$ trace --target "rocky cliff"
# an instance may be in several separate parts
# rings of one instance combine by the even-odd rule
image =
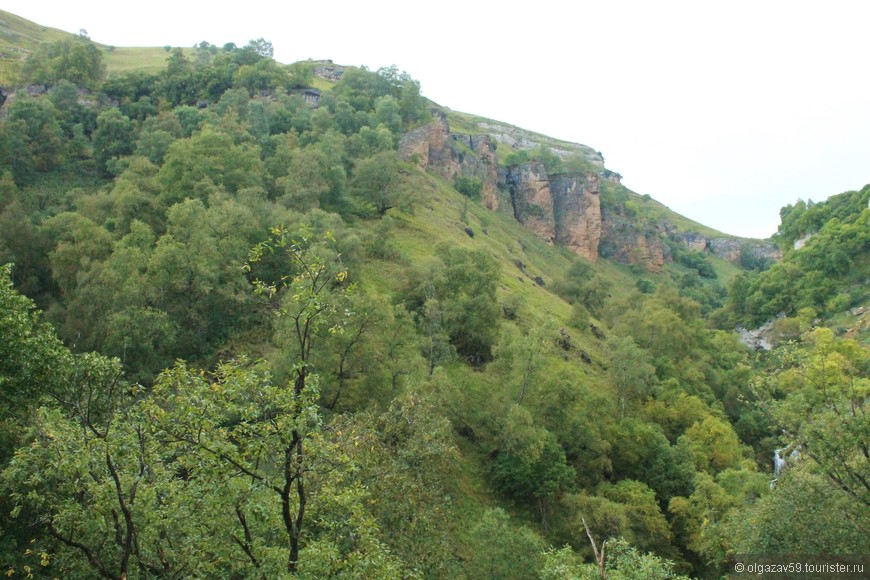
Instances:
[[[560,158],[581,153],[595,171],[549,175],[543,162],[537,160],[499,168],[497,149],[499,143],[513,150],[530,150],[540,146],[542,137],[519,129],[486,122],[476,124],[488,133],[451,132],[446,113],[435,110],[432,122],[406,133],[400,141],[402,158],[415,162],[421,168],[451,180],[461,176],[479,179],[481,183],[481,200],[485,207],[511,215],[543,240],[565,246],[578,255],[593,261],[601,255],[627,264],[636,264],[651,272],[661,272],[665,263],[672,260],[674,244],[680,244],[691,250],[712,254],[733,262],[740,261],[744,252],[751,251],[756,258],[780,259],[779,250],[773,243],[727,237],[711,237],[691,232],[679,232],[669,223],[654,223],[641,219],[623,203],[602,207],[600,191],[600,180],[619,184],[621,175],[604,168],[601,154],[585,146],[559,142],[549,150]]]
[[[405,134],[400,143],[400,151],[403,157],[416,163],[422,168],[448,179],[460,176],[480,179],[482,186],[482,203],[489,209],[502,211],[511,215],[545,241],[564,245],[579,255],[592,260],[597,259],[601,228],[601,219],[598,178],[595,173],[549,176],[543,163],[536,161],[499,169],[495,139],[488,134],[451,133],[445,114],[436,111],[432,122]],[[514,136],[515,142],[523,137]]]
[[[404,158],[415,162],[423,169],[428,170],[449,180],[459,176],[479,178],[482,184],[482,203],[489,209],[511,213],[509,199],[498,191],[498,163],[496,153],[496,144],[489,134],[474,134],[450,133],[446,115],[439,111],[433,111],[433,122],[406,133],[400,141],[400,152]]]
[[[515,218],[522,224],[533,232],[540,238],[549,242],[556,241],[556,228],[553,197],[550,187],[550,181],[543,163],[535,161],[530,163],[510,167],[503,171],[503,180],[504,186],[509,192]]]
[[[553,196],[557,243],[567,247],[577,254],[593,261],[597,260],[602,230],[602,219],[600,199],[599,178],[594,172],[581,175],[570,174],[553,176],[550,187]]]
[[[639,223],[637,219],[627,215],[617,207],[605,207],[602,212],[602,240],[599,252],[602,256],[626,264],[638,265],[646,271],[657,273],[661,272],[665,263],[672,259],[664,228]]]

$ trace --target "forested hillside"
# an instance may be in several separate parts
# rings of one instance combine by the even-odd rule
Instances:
[[[724,576],[739,554],[867,555],[870,524],[870,356],[867,327],[870,188],[784,208],[777,243],[735,239],[692,222],[623,187],[595,150],[446,109],[422,97],[418,81],[394,67],[373,70],[317,62],[277,63],[267,41],[167,50],[163,68],[107,65],[106,50],[81,37],[42,38],[3,86],[0,125],[0,567],[9,577],[398,578],[660,578]],[[769,350],[750,350],[734,329],[768,323]]]

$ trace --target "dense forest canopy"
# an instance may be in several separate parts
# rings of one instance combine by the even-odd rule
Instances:
[[[673,246],[674,267],[658,275],[604,259],[595,263],[538,240],[512,221],[482,207],[480,179],[429,175],[397,151],[403,134],[430,121],[436,105],[422,97],[419,82],[397,68],[346,68],[339,81],[316,80],[313,63],[278,64],[267,41],[169,50],[163,71],[106,75],[101,51],[83,37],[43,45],[22,67],[21,88],[0,108],[0,565],[8,576],[98,577],[639,578],[725,575],[737,554],[868,554],[870,521],[870,362],[866,318],[843,318],[869,301],[870,188],[784,208],[778,235],[785,257],[775,264],[747,257],[733,280],[723,280],[705,252]],[[749,351],[733,327],[776,318],[772,351]],[[608,186],[601,193],[606,208],[643,222],[642,199]],[[506,163],[542,162],[569,172],[571,164],[542,149],[517,152]],[[774,451],[789,459],[773,474]]]

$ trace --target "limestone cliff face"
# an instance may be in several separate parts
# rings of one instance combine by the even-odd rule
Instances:
[[[602,227],[599,181],[599,177],[591,172],[584,175],[563,175],[555,176],[551,179],[550,188],[553,196],[557,243],[567,247],[577,254],[593,261],[597,260]]]
[[[556,224],[553,197],[550,187],[550,181],[543,163],[536,161],[507,168],[504,175],[504,181],[511,198],[515,217],[519,222],[532,231],[540,238],[549,242],[556,241]]]
[[[548,146],[557,155],[582,153],[591,164],[602,169],[591,173],[549,175],[543,163],[537,161],[499,168],[496,147],[499,142],[513,149],[526,149],[539,145],[534,134],[497,124],[478,123],[477,127],[488,131],[480,134],[451,133],[446,114],[435,109],[432,122],[406,133],[400,141],[400,152],[404,159],[416,162],[420,168],[452,181],[457,176],[478,178],[482,186],[482,202],[485,207],[511,215],[545,242],[563,245],[584,258],[594,261],[600,256],[628,264],[635,264],[650,272],[661,272],[665,263],[672,261],[671,248],[677,243],[693,250],[712,254],[733,262],[740,261],[742,252],[751,251],[755,256],[777,260],[782,256],[774,243],[728,237],[714,238],[691,232],[681,232],[667,222],[651,224],[626,211],[622,205],[602,207],[600,199],[600,181],[619,183],[621,176],[604,168],[600,154],[585,146],[566,144],[564,150]]]
[[[485,134],[466,134],[450,133],[446,115],[438,111],[433,111],[433,122],[404,134],[400,142],[400,152],[403,158],[416,161],[419,167],[451,180],[457,176],[480,178],[482,185],[482,203],[489,209],[509,212],[510,205],[505,195],[500,195],[498,188],[498,163],[496,153],[496,144],[490,136]]]
[[[782,254],[780,250],[773,242],[756,240],[743,240],[735,238],[714,238],[709,241],[709,248],[711,253],[731,262],[736,262],[740,261],[744,252],[751,252],[754,257],[768,259],[776,261],[782,259]]]
[[[602,212],[602,228],[600,250],[601,256],[626,264],[635,264],[641,267],[646,271],[656,273],[661,272],[665,263],[672,260],[671,250],[665,242],[666,233],[663,227],[642,227],[637,221],[626,216],[612,208],[605,208]]]
[[[705,252],[710,251],[710,239],[697,233],[688,232],[679,234],[679,240],[690,250]]]
[[[459,167],[459,174],[465,177],[472,177],[480,179],[482,184],[482,202],[487,209],[497,210],[503,203],[498,190],[498,162],[496,152],[496,144],[489,135],[479,134],[450,134],[453,156],[457,159]]]

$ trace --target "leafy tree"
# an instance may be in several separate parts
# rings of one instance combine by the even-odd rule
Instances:
[[[491,348],[498,334],[501,313],[496,298],[496,288],[499,276],[498,263],[482,251],[473,251],[458,247],[443,247],[438,250],[445,267],[440,277],[435,280],[434,293],[443,303],[443,327],[459,354],[472,362],[482,362],[491,359]]]
[[[271,298],[280,292],[284,295],[276,314],[291,322],[293,329],[292,349],[296,358],[293,368],[293,395],[301,404],[291,415],[291,421],[303,421],[311,412],[304,401],[317,388],[306,390],[308,376],[310,372],[311,350],[319,327],[329,324],[333,332],[343,332],[345,320],[332,318],[336,314],[337,302],[327,299],[328,291],[346,280],[347,275],[336,255],[329,251],[328,240],[319,243],[310,239],[304,228],[298,237],[281,228],[274,228],[271,238],[252,249],[247,269],[261,260],[265,252],[279,252],[285,256],[294,271],[278,280],[255,280],[254,284],[260,294]],[[284,528],[289,537],[290,547],[287,569],[292,573],[297,570],[307,498],[305,487],[305,475],[306,457],[303,445],[306,437],[306,426],[302,423],[283,430],[279,445],[284,456],[283,487],[275,489],[281,497]],[[353,287],[346,287],[341,293],[351,292]]]
[[[272,43],[266,40],[261,37],[261,38],[250,40],[246,46],[241,49],[243,51],[252,51],[258,56],[263,59],[272,59],[274,51]]]
[[[79,125],[84,133],[89,134],[95,129],[96,112],[89,108],[79,103],[79,89],[75,84],[65,79],[61,79],[47,95],[57,110],[59,119],[62,123],[65,134],[68,138],[73,136],[75,126]]]
[[[565,453],[554,436],[547,430],[534,425],[532,417],[527,410],[518,405],[513,405],[508,411],[504,419],[497,452],[491,470],[493,481],[497,489],[509,497],[516,499],[536,500],[540,510],[542,501],[550,498],[571,485],[574,478],[574,470],[566,464]]]
[[[289,87],[294,89],[310,87],[314,80],[314,74],[313,65],[310,63],[299,61],[288,66],[288,71],[290,75],[290,80]]]
[[[691,460],[682,448],[671,446],[659,427],[629,417],[610,427],[607,433],[611,451],[612,475],[617,479],[631,479],[645,483],[656,492],[658,500],[663,503],[668,501],[671,497],[690,493],[694,472]]]
[[[455,466],[459,455],[453,439],[451,426],[433,403],[412,393],[397,396],[384,410],[340,416],[331,426],[341,437],[340,445],[357,467],[357,479],[370,493],[370,509],[387,544],[403,561],[412,565],[416,572],[429,577],[439,577],[456,574],[459,563],[455,555],[458,513],[450,493],[459,475]]]
[[[83,87],[94,89],[105,75],[105,66],[102,60],[102,52],[89,40],[80,37],[74,40],[66,39],[50,43],[42,43],[26,61],[22,70],[22,74],[28,83],[35,84],[53,85],[63,79]]]
[[[401,159],[396,151],[383,151],[371,157],[359,161],[354,169],[353,176],[350,185],[350,191],[359,200],[363,206],[368,205],[372,207],[376,215],[383,216],[390,209],[395,207],[405,211],[411,209],[416,201],[415,195],[411,192],[406,191],[402,188],[401,167]]]
[[[670,579],[679,580],[688,578],[676,573],[674,563],[651,553],[643,553],[623,539],[608,541],[605,555],[604,572],[595,564],[583,564],[569,547],[545,552],[543,556],[544,561],[540,576],[541,580],[596,580],[602,577],[602,573],[614,580],[626,580],[640,578],[652,580],[665,580]]]
[[[680,544],[688,548],[696,568],[702,571],[705,576],[713,576],[722,572],[729,540],[719,523],[725,521],[733,510],[748,505],[766,491],[768,486],[768,476],[753,471],[728,469],[714,477],[704,472],[699,472],[696,476],[692,493],[686,497],[673,497],[668,504],[668,511],[671,516],[672,528]]]
[[[530,331],[525,335],[520,335],[515,331],[513,326],[504,326],[499,342],[494,349],[494,360],[493,370],[497,370],[504,378],[505,384],[515,396],[515,400],[518,405],[522,404],[528,392],[535,388],[542,379],[542,370],[546,362],[545,354],[552,349],[553,343],[554,329],[546,324],[538,328]]]
[[[478,519],[470,534],[476,545],[465,568],[469,577],[517,579],[533,576],[541,566],[540,557],[544,543],[538,534],[526,527],[512,525],[510,517],[502,508],[493,508],[485,511]]]
[[[262,187],[262,166],[257,149],[251,146],[234,144],[231,136],[226,133],[209,127],[190,138],[174,142],[167,151],[164,164],[159,171],[158,178],[163,185],[162,199],[169,205],[182,200],[186,197],[207,197],[214,186],[225,188],[229,193],[235,193],[246,187]]]
[[[42,230],[52,242],[52,249],[49,255],[52,277],[63,294],[72,295],[77,287],[79,274],[86,270],[90,263],[104,259],[110,254],[112,241],[109,232],[92,221],[78,213],[64,212],[45,221],[42,225]]]
[[[319,206],[321,199],[326,200],[336,185],[330,178],[329,159],[323,151],[312,146],[299,149],[293,149],[281,156],[285,166],[281,169],[284,174],[276,179],[277,190],[283,194],[280,198],[283,203],[289,207],[298,211],[306,211]]]
[[[580,303],[592,314],[599,315],[609,294],[609,283],[596,274],[590,263],[582,260],[577,260],[571,266],[565,276],[565,280],[557,281],[553,289],[571,303]]]
[[[650,393],[655,374],[655,369],[648,361],[648,356],[643,350],[639,348],[631,337],[612,337],[608,340],[609,362],[610,366],[609,372],[616,387],[619,398],[622,418],[625,417],[627,401],[634,402]]]
[[[691,426],[686,431],[678,440],[678,445],[684,448],[691,457],[697,469],[714,473],[730,468],[738,466],[742,457],[742,451],[739,440],[731,425],[723,419],[708,415],[702,421]]]
[[[34,161],[28,150],[27,123],[21,119],[16,120],[7,120],[0,124],[0,156],[4,169],[4,176],[9,175],[13,180],[13,184],[16,180],[23,182],[32,176],[34,169]]]
[[[31,220],[22,203],[16,199],[0,212],[0,263],[14,263],[15,267],[12,273],[12,278],[18,291],[35,298],[44,298],[52,288],[51,276],[47,256],[50,249],[50,243]]]
[[[815,470],[827,477],[831,483],[863,506],[870,506],[870,443],[870,422],[866,409],[870,392],[870,354],[851,339],[836,339],[830,329],[818,328],[808,333],[804,347],[788,346],[780,349],[776,367],[772,373],[757,377],[752,386],[759,405],[788,444],[799,446],[801,455],[809,458]]]
[[[239,67],[237,71],[233,74],[233,85],[245,88],[250,95],[288,85],[289,81],[286,71],[281,68],[275,61],[270,58],[258,60],[254,65],[245,64]]]
[[[454,188],[465,196],[479,201],[482,189],[482,181],[477,177],[455,176],[454,179]]]
[[[38,98],[22,98],[17,100],[9,107],[7,121],[3,124],[6,134],[18,133],[18,137],[13,137],[4,149],[8,165],[17,181],[32,178],[33,171],[46,171],[56,168],[64,162],[66,153],[63,132],[58,119],[58,112],[50,100]],[[14,151],[13,147],[20,147],[21,151]]]
[[[772,491],[763,495],[752,504],[730,513],[721,524],[729,554],[850,554],[866,554],[869,546],[867,535],[861,531],[870,527],[870,513],[829,480],[814,474],[804,466],[796,465],[786,470]]]
[[[133,153],[135,141],[135,136],[132,122],[117,109],[112,108],[105,111],[97,117],[96,128],[93,135],[94,156],[100,164],[104,171],[110,170],[110,161]]]
[[[0,419],[5,427],[16,426],[20,428],[31,406],[41,397],[58,392],[64,381],[63,371],[72,365],[72,356],[57,338],[51,326],[42,320],[32,301],[14,290],[11,277],[13,267],[8,263],[0,267],[0,335],[0,396],[2,400],[0,407]],[[7,450],[4,446],[0,461],[5,461]],[[15,432],[3,430],[4,439]]]

